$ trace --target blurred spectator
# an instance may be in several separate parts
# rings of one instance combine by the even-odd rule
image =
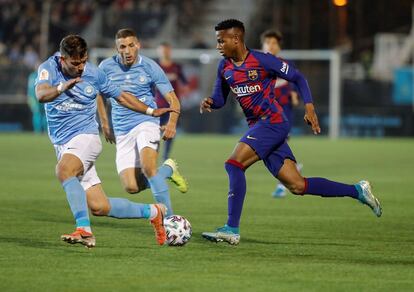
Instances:
[[[166,42],[162,42],[157,49],[158,57],[159,57],[158,62],[160,66],[165,73],[173,88],[175,93],[179,100],[180,100],[185,91],[189,91],[186,88],[188,83],[180,64],[176,63],[172,60],[172,48],[170,44]],[[167,160],[170,156],[170,153],[174,138],[164,141],[164,146],[163,161]],[[156,100],[158,108],[169,107],[169,104],[161,94],[159,91],[157,91]],[[168,122],[169,118],[169,114],[164,114],[160,119],[160,125],[165,126]]]
[[[45,112],[43,104],[39,103],[35,94],[35,81],[37,77],[37,70],[36,70],[29,74],[27,85],[27,99],[29,107],[32,113],[32,125],[34,133],[44,133],[47,129],[47,124]],[[38,63],[33,66],[37,67]]]
[[[36,66],[39,62],[39,57],[38,55],[31,45],[27,45],[25,49],[25,52],[23,56],[23,64],[31,68],[35,68]]]
[[[190,46],[194,49],[208,49],[208,45],[205,42],[201,34],[195,34],[193,35],[192,46]]]

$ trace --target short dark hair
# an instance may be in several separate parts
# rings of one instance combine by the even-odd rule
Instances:
[[[282,43],[283,37],[282,33],[278,30],[267,30],[261,34],[261,40],[262,44],[263,44],[266,38],[275,38],[279,43],[280,44]]]
[[[61,40],[60,45],[60,52],[62,56],[76,57],[80,57],[81,58],[85,56],[87,52],[87,44],[85,40],[81,37],[78,35],[68,35]]]
[[[244,35],[245,29],[243,22],[240,21],[236,19],[228,19],[218,23],[215,27],[215,31],[224,30],[226,29],[237,28],[241,30]]]
[[[136,37],[138,39],[136,32],[131,28],[125,28],[118,30],[115,36],[115,39],[117,39],[129,37]]]

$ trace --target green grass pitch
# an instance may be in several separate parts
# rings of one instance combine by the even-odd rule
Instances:
[[[298,160],[304,164],[304,176],[320,176],[353,184],[361,179],[369,179],[383,206],[383,217],[377,219],[369,208],[349,198],[327,199],[309,196],[302,197],[290,195],[283,199],[272,199],[270,193],[275,186],[275,181],[261,162],[246,171],[248,187],[241,224],[241,242],[239,246],[212,243],[200,238],[201,231],[211,231],[225,222],[227,209],[227,177],[223,164],[239,138],[234,136],[180,136],[175,143],[173,153],[190,184],[190,193],[182,195],[172,187],[171,194],[176,213],[188,217],[193,227],[193,237],[187,246],[180,248],[156,245],[151,225],[145,220],[122,220],[92,217],[93,230],[97,238],[97,247],[90,251],[79,245],[69,245],[59,240],[60,234],[73,231],[73,220],[63,190],[54,176],[55,157],[53,148],[46,136],[1,134],[0,142],[0,291],[414,291],[414,139],[359,140],[347,139],[332,141],[322,137],[310,138],[293,138],[290,144]],[[149,191],[136,195],[124,194],[115,171],[115,147],[105,143],[103,152],[97,163],[97,168],[107,194],[124,197],[141,202],[153,202]]]

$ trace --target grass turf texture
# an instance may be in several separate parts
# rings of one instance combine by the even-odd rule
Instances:
[[[175,143],[173,153],[190,183],[190,193],[182,195],[172,187],[172,198],[176,213],[188,217],[193,227],[193,237],[187,246],[178,248],[156,245],[151,225],[145,220],[122,220],[92,217],[93,230],[97,238],[97,247],[89,251],[80,245],[69,245],[59,240],[60,234],[73,231],[73,220],[63,190],[54,176],[55,155],[47,137],[43,136],[2,134],[0,140],[0,291],[188,291],[214,290],[287,291],[397,291],[412,290],[414,286],[414,198],[413,194],[414,154],[414,139],[384,140],[348,140],[330,141],[324,138],[293,138],[290,143],[298,160],[304,163],[304,176],[320,176],[349,183],[364,179],[370,180],[383,206],[383,218],[377,219],[369,208],[349,198],[325,199],[318,197],[290,195],[283,199],[273,199],[270,195],[276,183],[261,162],[247,170],[248,188],[241,225],[241,243],[237,247],[205,241],[200,235],[202,231],[211,231],[225,222],[227,209],[227,177],[222,164],[231,152],[237,140],[235,136],[181,136]],[[105,143],[103,152],[96,166],[108,195],[125,197],[140,202],[153,202],[149,190],[139,195],[124,195],[117,177],[114,162],[115,147]]]

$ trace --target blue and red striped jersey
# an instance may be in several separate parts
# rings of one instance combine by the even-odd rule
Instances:
[[[278,77],[294,83],[297,87],[305,103],[311,103],[312,99],[309,87],[306,80],[300,72],[286,62],[270,54],[250,50],[244,62],[239,66],[235,65],[230,58],[226,58],[221,61],[218,67],[217,76],[212,96],[213,102],[212,108],[217,109],[224,105],[231,90],[235,95],[237,100],[242,108],[249,126],[253,125],[260,119],[270,119],[270,123],[280,123],[287,120],[280,105],[275,98],[275,83]]]

